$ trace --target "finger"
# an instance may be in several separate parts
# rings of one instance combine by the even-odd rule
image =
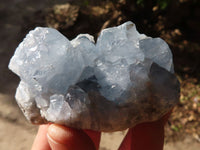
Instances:
[[[95,146],[94,144],[88,135],[81,130],[74,129],[59,125],[53,124],[51,124],[48,129],[47,135],[49,144],[52,149],[53,150],[80,150],[78,149],[87,150],[95,150]]]
[[[166,123],[171,112],[167,114],[160,119],[156,121],[147,123],[144,123],[137,125],[133,128],[129,129],[129,130],[122,143],[120,146],[119,150],[157,150],[161,150],[163,149],[164,139],[164,124]]]
[[[47,130],[49,125],[40,125],[39,129],[33,144],[32,147],[32,149],[30,150],[51,150],[51,149],[48,142],[46,134],[47,134]]]
[[[101,136],[101,132],[94,131],[90,130],[84,130],[84,131],[90,138],[93,142],[95,146],[96,149],[99,149],[99,147]]]
[[[157,122],[150,123],[146,123],[140,124],[129,130],[126,136],[119,149],[120,150],[157,150],[161,150],[163,149],[164,133],[164,129],[163,125],[161,125],[156,121]]]

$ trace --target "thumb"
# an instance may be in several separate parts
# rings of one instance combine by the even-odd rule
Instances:
[[[69,128],[68,127],[54,124],[51,124],[48,129],[47,134],[48,141],[50,146],[52,150],[74,150],[78,149],[89,150],[95,150],[95,146],[94,144],[90,138],[86,133],[81,130],[80,130]]]

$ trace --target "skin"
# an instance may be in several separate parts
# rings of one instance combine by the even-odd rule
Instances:
[[[32,150],[80,150],[78,149],[87,150],[94,150],[99,149],[99,146],[101,133],[99,132],[88,130],[79,130],[55,124],[49,124],[47,125],[42,125],[40,126],[34,142],[32,148]],[[139,124],[132,128],[130,128],[119,148],[119,150],[163,150],[164,138],[164,126],[166,123],[169,117],[170,113],[168,113],[160,119],[156,121],[152,122]]]

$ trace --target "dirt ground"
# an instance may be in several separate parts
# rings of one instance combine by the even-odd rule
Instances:
[[[42,1],[38,0],[8,0],[4,1],[0,0],[0,150],[26,150],[30,149],[35,136],[37,131],[37,126],[32,125],[27,122],[18,107],[14,99],[14,95],[19,79],[12,73],[7,69],[8,62],[14,51],[14,50],[27,32],[35,26],[39,25],[43,25],[44,19],[41,12],[47,5],[51,6],[54,3],[47,0]],[[200,144],[199,142],[190,136],[188,136],[182,140],[172,141],[165,143],[165,147],[164,150],[199,150]],[[108,133],[103,133],[102,136],[101,146],[100,150],[114,150],[118,147],[120,142],[123,138],[126,132]]]

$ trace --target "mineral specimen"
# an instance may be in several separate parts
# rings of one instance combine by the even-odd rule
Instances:
[[[102,31],[95,44],[93,37],[87,34],[81,34],[71,41],[70,41],[55,29],[38,27],[29,33],[23,41],[17,48],[14,55],[10,61],[9,68],[19,76],[21,80],[16,92],[16,100],[28,120],[35,124],[40,124],[50,122],[61,124],[72,127],[84,129],[90,129],[100,131],[114,131],[121,130],[132,127],[139,123],[157,120],[172,108],[177,102],[179,98],[179,83],[174,73],[172,55],[168,46],[162,39],[148,37],[143,34],[139,34],[135,26],[132,22],[127,22],[117,27],[109,28]]]

